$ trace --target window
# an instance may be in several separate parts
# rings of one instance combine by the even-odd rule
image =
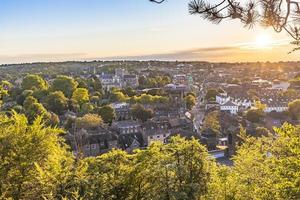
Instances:
[[[155,136],[158,138],[160,138],[160,135]]]
[[[150,136],[150,139],[153,139],[153,136]]]
[[[92,144],[91,147],[91,149],[96,149],[96,144]]]

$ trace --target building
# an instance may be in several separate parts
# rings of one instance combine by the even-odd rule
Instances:
[[[122,82],[123,87],[128,87],[137,88],[139,86],[138,77],[137,75],[123,75],[123,84]]]
[[[131,115],[130,104],[128,103],[114,103],[110,105],[114,108],[116,116],[115,119],[119,121],[126,120],[127,120],[131,119]]]
[[[238,104],[235,103],[231,101],[229,101],[221,105],[220,106],[220,110],[223,111],[230,112],[232,114],[237,114],[239,109],[239,108]]]
[[[142,131],[146,139],[147,145],[149,145],[154,142],[159,141],[162,143],[166,143],[167,141],[167,137],[171,134],[170,130],[170,126],[168,120],[163,120],[165,121],[151,121],[147,122],[142,125]]]
[[[131,120],[123,120],[125,121],[121,121],[113,122],[112,127],[115,130],[120,134],[122,134],[137,133],[141,132],[141,125],[137,121]]]

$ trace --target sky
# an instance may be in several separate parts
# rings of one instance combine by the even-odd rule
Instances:
[[[204,20],[200,16],[189,15],[187,6],[188,0],[169,0],[165,3],[158,5],[145,0],[0,0],[0,64],[12,63],[60,61],[71,60],[89,60],[100,59],[107,60],[114,59],[147,60],[153,59],[164,60],[196,60],[217,62],[224,61],[229,62],[252,61],[277,61],[298,60],[300,53],[288,54],[292,47],[288,45],[290,39],[286,33],[277,34],[270,29],[266,29],[256,26],[250,30],[245,28],[237,21],[225,21],[217,25]]]

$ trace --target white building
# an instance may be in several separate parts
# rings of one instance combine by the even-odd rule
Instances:
[[[288,110],[288,105],[286,104],[267,104],[266,108],[265,108],[264,112],[269,113],[273,111],[278,112],[283,112]]]
[[[222,111],[226,111],[231,113],[232,114],[237,114],[238,110],[239,110],[239,106],[235,103],[231,101],[229,101],[225,103],[220,105],[220,110]]]
[[[216,102],[219,104],[223,104],[229,101],[230,101],[230,97],[225,93],[220,94],[216,95]]]

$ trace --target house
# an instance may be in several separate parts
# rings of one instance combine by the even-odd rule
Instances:
[[[220,110],[223,111],[230,112],[232,114],[237,114],[238,110],[239,110],[239,106],[235,103],[231,101],[229,101],[221,105],[220,106]]]
[[[122,134],[137,133],[141,132],[141,124],[136,121],[132,120],[123,120],[125,121],[121,121],[113,122],[112,125],[113,130],[115,130],[120,134]]]
[[[118,143],[120,148],[126,151],[131,152],[135,149],[137,149],[145,147],[145,143],[144,138],[142,133],[138,132],[134,133],[129,133],[121,134],[118,139]]]
[[[121,88],[122,86],[121,80],[120,77],[113,74],[108,74],[102,73],[100,77],[101,83],[103,87],[109,90],[112,88]]]
[[[216,96],[216,102],[219,104],[223,104],[229,101],[230,99],[230,97],[226,94],[219,94],[217,95]]]
[[[171,133],[169,129],[170,129],[170,126],[168,120],[162,120],[156,121],[152,120],[147,122],[142,125],[142,131],[145,137],[147,145],[149,145],[154,142],[159,141],[162,143],[166,143],[166,139]]]
[[[70,144],[75,154],[77,154],[81,153],[86,157],[93,156],[97,156],[101,154],[105,153],[113,149],[114,148],[118,148],[118,137],[117,133],[112,131],[105,127],[98,127],[95,129],[91,129],[87,130],[85,129],[81,129],[77,130],[74,134],[70,134],[67,136],[67,140]]]
[[[123,75],[123,84],[122,82],[123,87],[128,87],[137,88],[139,86],[138,77],[137,75]]]
[[[130,104],[128,103],[114,103],[110,105],[114,108],[116,116],[116,120],[121,121],[123,120],[127,120],[131,119],[131,115]]]
[[[269,113],[274,111],[277,112],[283,112],[288,110],[288,105],[287,103],[277,102],[273,102],[275,103],[270,103],[266,104],[266,108],[265,108],[264,112]]]

